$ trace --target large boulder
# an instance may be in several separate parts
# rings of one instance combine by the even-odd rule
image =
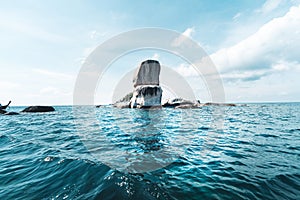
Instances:
[[[160,86],[152,85],[140,85],[142,86],[137,86],[134,91],[130,103],[131,108],[143,108],[156,107],[160,107],[161,105],[162,94],[162,90]]]
[[[54,107],[50,106],[30,106],[21,111],[22,112],[50,112],[55,111]]]
[[[136,87],[142,85],[159,85],[159,80],[160,70],[161,68],[159,62],[155,60],[147,60],[143,62],[142,62],[140,66],[137,70],[135,75],[133,79],[133,83],[134,87]]]
[[[162,107],[180,108],[196,108],[201,106],[200,102],[199,100],[195,101],[187,100],[180,98],[177,98],[169,100],[162,105]]]
[[[134,89],[132,96],[130,100],[130,107],[133,108],[144,108],[157,107],[161,107],[162,90],[160,86],[159,85],[160,65],[158,61],[154,60],[147,60],[143,62],[142,62],[138,69],[137,70],[135,75],[133,79]]]

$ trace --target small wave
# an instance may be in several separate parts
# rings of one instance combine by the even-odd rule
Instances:
[[[15,117],[0,118],[0,199],[196,199],[297,199],[300,195],[299,154],[300,156],[299,136],[300,130],[297,126],[300,122],[296,115],[288,114],[298,112],[299,104],[265,105],[250,104],[247,106],[228,109],[224,112],[224,122],[222,128],[214,127],[212,106],[201,109],[184,111],[169,109],[152,112],[145,112],[141,110],[120,110],[108,107],[97,110],[97,124],[90,120],[87,115],[81,116],[72,116],[72,107],[58,107],[55,114],[40,114],[35,115],[26,114]],[[95,158],[86,146],[84,138],[91,136],[92,141],[101,141],[95,149],[105,142],[130,156],[130,162],[140,161],[134,155],[158,152],[162,149],[167,150],[172,157],[172,162],[155,170],[138,173],[120,172],[100,162],[102,157],[114,159],[103,150],[99,158]],[[85,119],[83,129],[75,129],[78,125],[74,119]],[[81,109],[82,114],[90,113]],[[283,121],[288,115],[289,121]]]

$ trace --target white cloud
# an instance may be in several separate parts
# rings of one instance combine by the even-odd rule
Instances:
[[[231,80],[235,81],[239,80],[246,81],[254,81],[258,80],[264,76],[268,75],[269,74],[269,70],[257,70],[253,71],[249,71],[239,72],[234,72],[223,74],[221,75],[223,79],[228,80],[226,81],[231,81]]]
[[[98,31],[94,30],[90,32],[89,35],[90,39],[95,39],[97,36],[97,32]]]
[[[159,54],[155,53],[152,57],[151,59],[155,60],[159,60],[160,56]]]
[[[257,10],[257,12],[260,12],[265,14],[270,12],[274,10],[279,7],[279,6],[282,1],[283,0],[267,0],[260,9]]]
[[[300,63],[299,51],[300,47],[300,6],[295,7],[291,7],[288,13],[282,17],[278,18],[275,18],[261,27],[257,32],[233,46],[219,50],[210,56],[218,68],[220,72],[225,73],[236,71],[246,71],[269,70],[269,72],[277,71],[284,68],[282,65],[289,65],[292,63]]]
[[[282,17],[278,18],[275,18],[261,27],[257,32],[245,39],[230,47],[221,49],[218,51],[210,55],[211,58],[221,74],[223,79],[231,81],[237,80],[248,81],[255,81],[274,73],[280,73],[283,71],[300,71],[300,58],[298,53],[300,48],[300,6],[296,7],[291,7],[288,13]],[[197,73],[192,66],[185,64],[181,64],[176,69],[176,71],[186,77],[193,76],[197,76]]]
[[[189,27],[191,28],[187,28],[179,37],[175,38],[171,45],[175,47],[177,47],[181,45],[186,39],[191,38],[192,35],[195,31],[194,27]]]
[[[179,65],[175,70],[181,75],[185,77],[188,77],[195,76],[199,75],[193,66],[185,63],[183,63]]]
[[[240,18],[241,14],[240,12],[236,14],[232,19],[235,21],[239,18]]]
[[[107,35],[107,32],[103,32],[101,33],[96,30],[93,30],[89,32],[89,37],[91,40],[95,40],[99,38],[99,37],[103,37]]]
[[[276,71],[281,71],[296,70],[300,70],[300,63],[296,62],[297,61],[292,62],[288,62],[283,60],[281,60],[279,61],[273,65],[272,64],[272,69]]]
[[[195,28],[193,27],[189,28],[187,28],[182,34],[186,36],[187,37],[191,37],[194,32],[195,32]]]

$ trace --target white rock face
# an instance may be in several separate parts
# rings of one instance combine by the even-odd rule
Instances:
[[[134,87],[133,95],[130,101],[130,107],[133,108],[139,108],[156,107],[161,106],[162,90],[159,84],[160,65],[158,61],[152,60],[148,60],[143,62],[142,62],[135,75],[133,79]]]
[[[143,85],[135,87],[133,94],[133,96],[130,102],[131,108],[142,108],[153,107],[157,107],[161,106],[162,90],[160,86],[152,85]]]
[[[137,70],[133,80],[134,87],[141,85],[159,85],[160,66],[159,62],[155,60],[147,60],[143,62],[142,62],[140,66]]]

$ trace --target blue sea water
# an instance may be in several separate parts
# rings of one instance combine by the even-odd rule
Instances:
[[[215,112],[221,107],[211,106],[194,109],[180,110],[176,109],[150,110],[142,110],[118,109],[110,107],[102,107],[95,110],[94,121],[87,115],[74,115],[72,106],[55,106],[56,111],[51,113],[25,113],[13,116],[0,115],[0,199],[185,199],[300,199],[300,103],[270,103],[268,104],[250,104],[233,107],[223,107],[224,113]],[[165,149],[172,154],[170,160],[154,170],[146,170],[136,173],[129,171],[116,169],[109,161],[110,156],[113,163],[126,166],[139,161],[140,155],[147,155]],[[129,153],[130,157],[127,164],[123,159],[118,163],[111,151],[102,149],[97,159],[85,141],[84,135],[90,135],[89,131],[95,131],[92,136],[100,135],[107,139],[108,144],[98,144],[112,146],[120,152]],[[94,129],[80,129],[76,120],[79,118],[84,119],[88,127],[97,127]],[[9,111],[20,111],[25,107],[11,107]],[[88,113],[90,108],[82,107],[82,113]],[[159,162],[163,162],[161,157],[154,157]],[[141,167],[148,167],[147,163]],[[217,125],[223,122],[222,127]]]

